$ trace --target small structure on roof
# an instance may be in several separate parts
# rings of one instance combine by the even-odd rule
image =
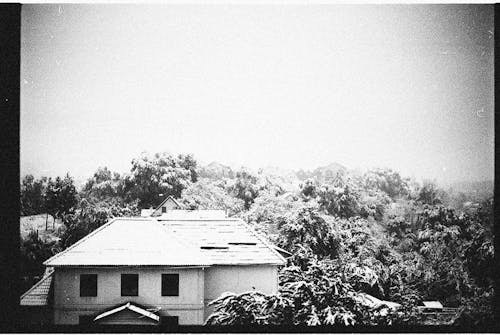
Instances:
[[[180,210],[184,209],[184,206],[180,203],[173,197],[172,196],[168,196],[165,200],[162,201],[158,207],[154,208],[152,207],[148,209],[142,209],[141,212],[141,217],[158,216],[163,215],[161,214],[166,213],[171,210]]]
[[[424,305],[423,309],[426,310],[433,310],[431,311],[441,310],[444,308],[442,304],[438,301],[423,301],[423,305]]]

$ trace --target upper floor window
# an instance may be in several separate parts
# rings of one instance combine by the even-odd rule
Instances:
[[[179,296],[179,275],[177,274],[162,274],[162,296]]]
[[[121,274],[121,296],[138,296],[138,274]]]
[[[96,297],[97,295],[97,274],[81,274],[80,277],[80,296],[83,297]]]
[[[162,213],[166,213],[167,208],[164,206],[162,208]]]

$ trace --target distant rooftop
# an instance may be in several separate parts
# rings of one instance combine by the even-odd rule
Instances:
[[[216,219],[223,219],[227,217],[225,210],[187,210],[173,209],[161,214],[161,216],[157,218],[160,219]]]

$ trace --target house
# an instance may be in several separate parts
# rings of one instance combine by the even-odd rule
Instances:
[[[43,263],[53,270],[21,297],[21,305],[27,307],[28,302],[36,301],[37,309],[50,310],[51,322],[57,325],[71,325],[87,323],[108,324],[156,325],[175,322],[180,325],[202,325],[213,310],[207,304],[225,292],[240,293],[251,290],[257,290],[267,294],[275,293],[278,288],[278,267],[285,265],[285,260],[279,252],[242,220],[226,217],[223,211],[191,211],[171,209],[159,216],[124,218],[115,218],[63,251]]]
[[[169,196],[157,207],[156,208],[144,209],[141,210],[141,217],[155,216],[159,216],[168,211],[172,210],[176,210],[183,209],[183,208],[182,204],[181,204],[171,196]]]

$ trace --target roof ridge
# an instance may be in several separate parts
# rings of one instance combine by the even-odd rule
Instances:
[[[154,207],[154,211],[158,210],[160,207],[170,199],[178,206],[182,209],[185,207],[177,201],[172,195],[170,195],[162,201],[155,209]]]
[[[44,276],[28,290],[22,295],[21,294],[20,300],[21,300],[27,295],[30,293],[39,286],[47,279],[53,275],[54,271],[52,270],[49,274]]]
[[[59,253],[51,257],[42,263],[43,264],[47,266],[47,262],[48,263],[52,261],[65,254],[79,245],[92,236],[93,236],[98,232],[108,227],[114,222],[118,220],[118,218],[112,218],[112,219],[100,227],[85,236],[76,242],[66,249]]]

